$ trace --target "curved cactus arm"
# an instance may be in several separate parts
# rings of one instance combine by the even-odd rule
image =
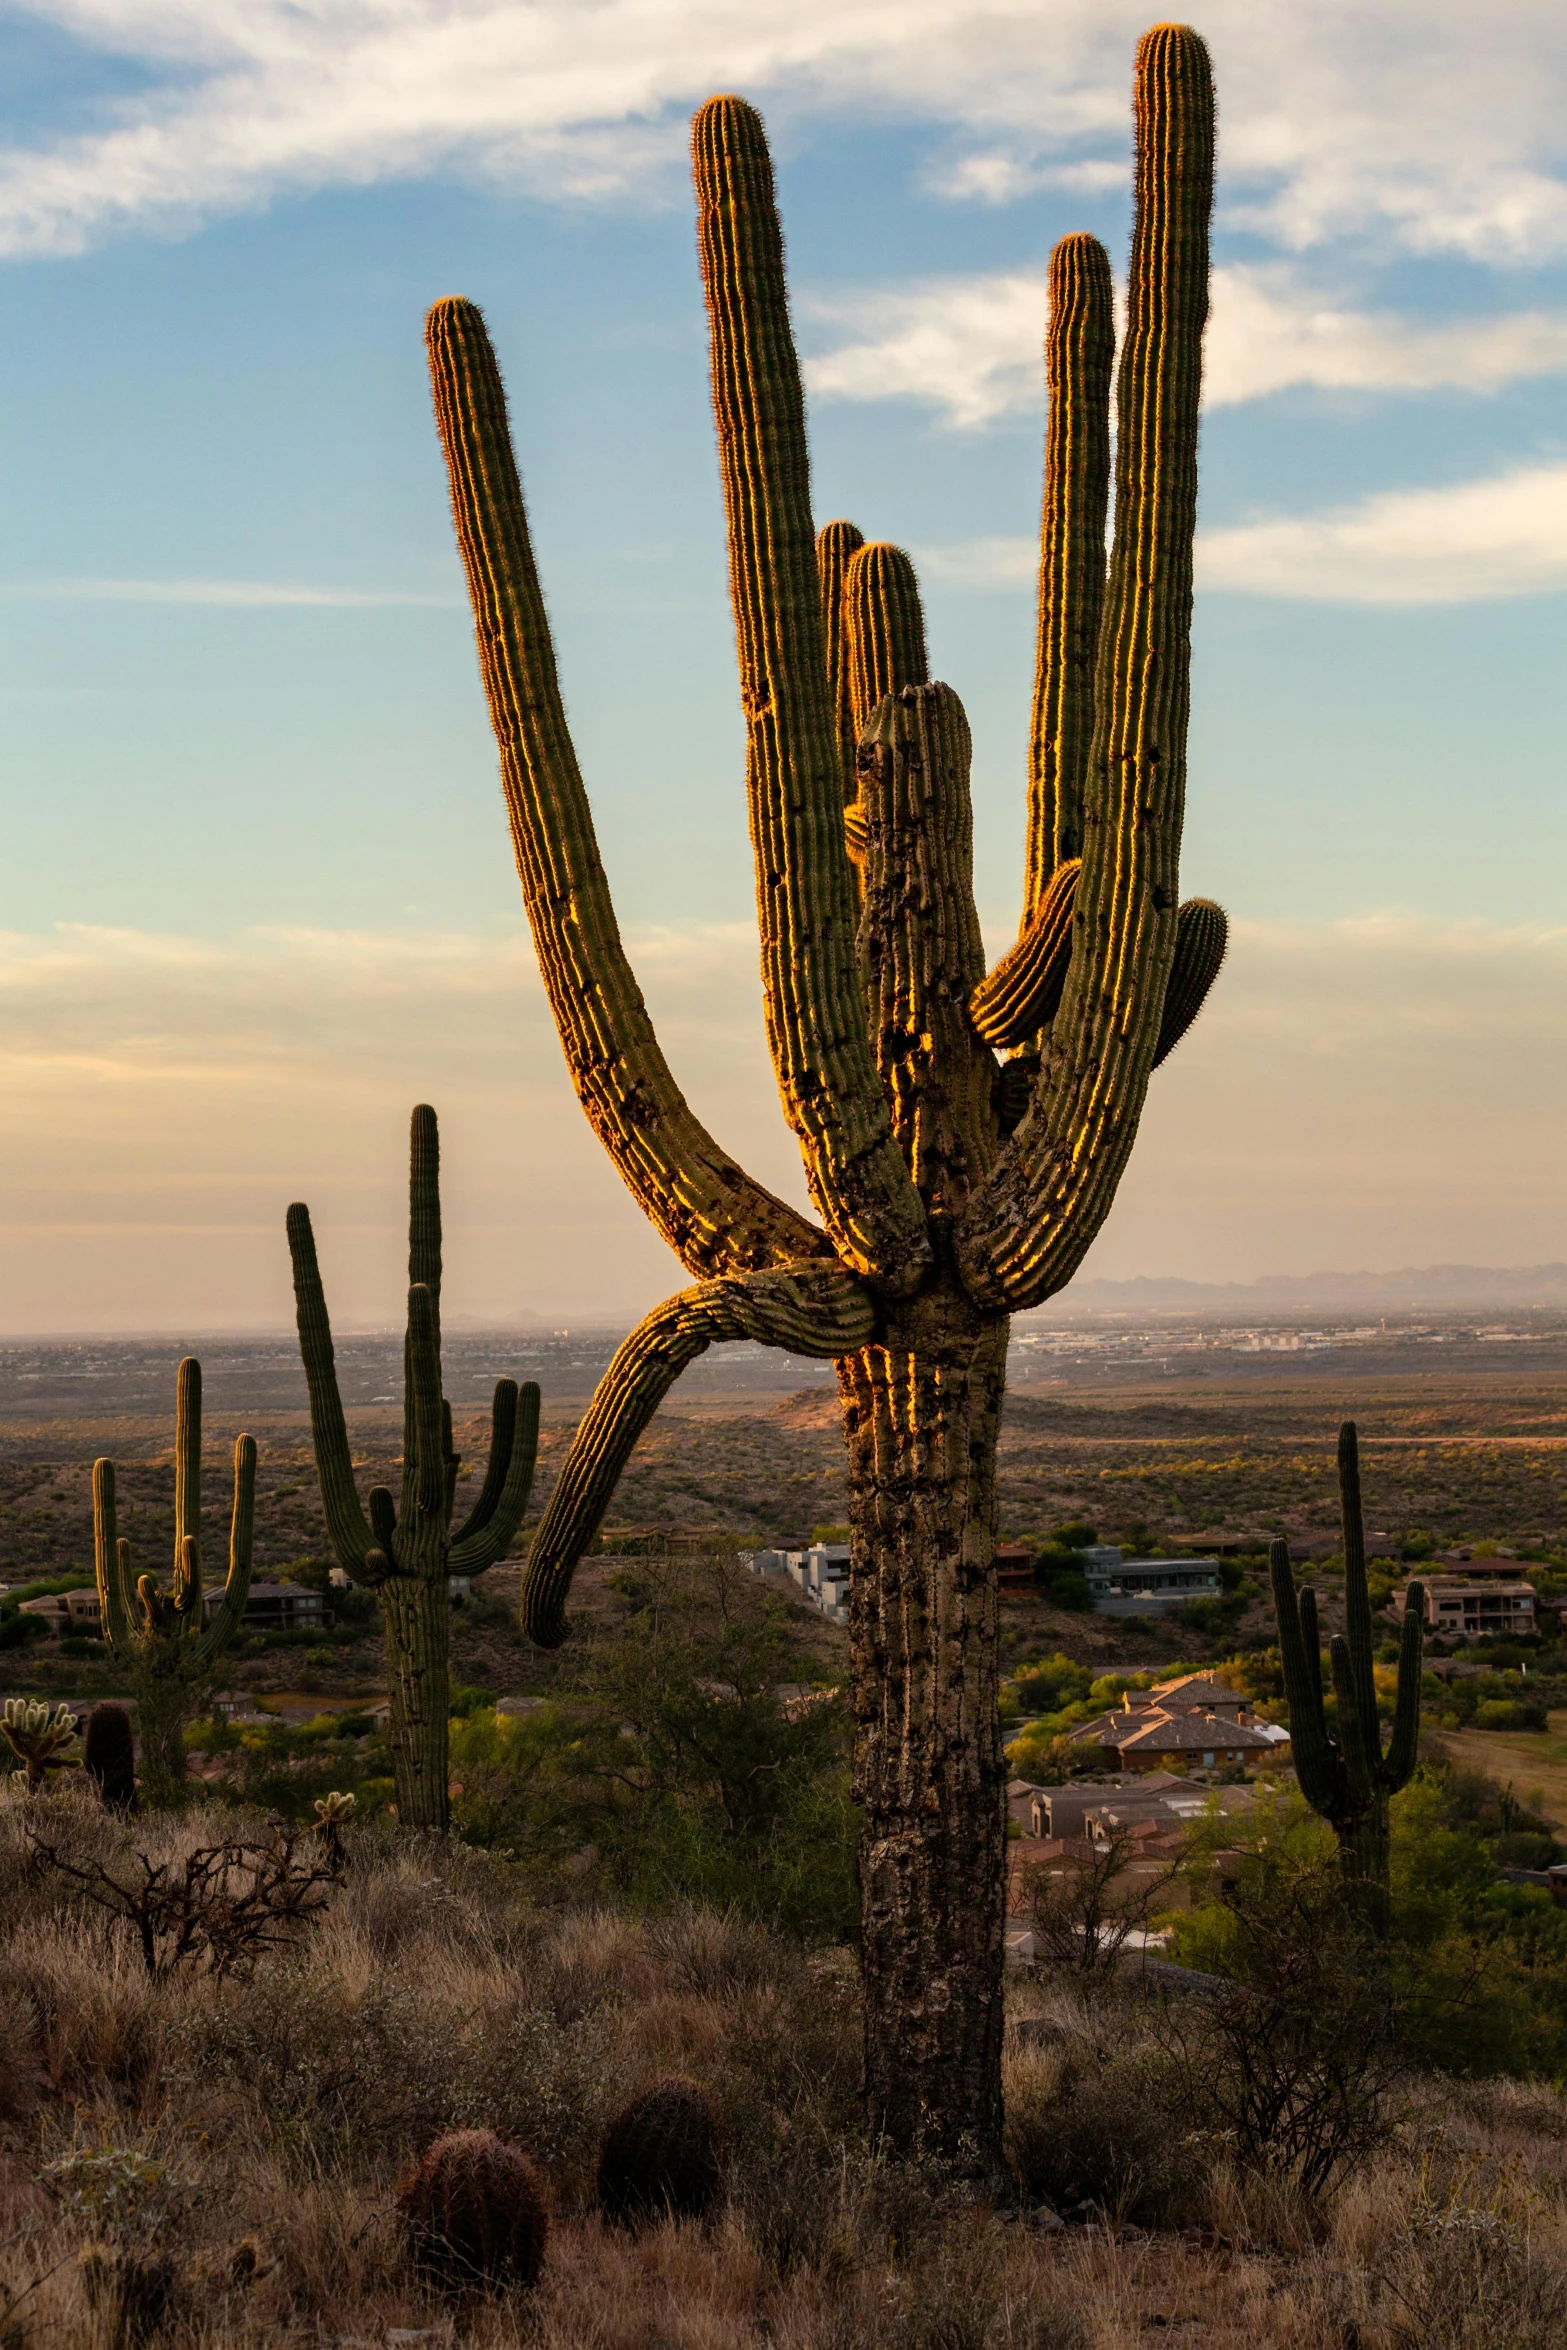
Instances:
[[[336,1561],[356,1582],[368,1581],[366,1558],[372,1547],[371,1531],[356,1488],[344,1415],[336,1375],[331,1329],[308,1207],[297,1202],[287,1210],[287,1230],[292,1263],[299,1337],[309,1396],[313,1447],[326,1522]]]
[[[137,1635],[130,1613],[131,1583],[127,1570],[129,1545],[120,1543],[117,1530],[116,1477],[113,1461],[102,1457],[94,1463],[92,1482],[95,1574],[103,1636],[112,1653],[122,1663],[129,1658]]]
[[[982,1039],[1000,1050],[1021,1044],[1050,1022],[1060,1001],[1071,959],[1073,917],[1081,865],[1075,858],[1058,866],[1044,890],[1033,917],[1014,946],[997,963],[969,998],[969,1015]]]
[[[1115,352],[1110,257],[1095,237],[1080,234],[1061,239],[1051,256],[1046,354],[1047,408],[1035,688],[1032,712],[1024,903],[1020,936],[1025,936],[1060,865],[1082,856],[1084,791],[1094,727],[1095,662],[1105,583],[1105,535],[1111,462],[1110,391]]]
[[[1197,438],[1213,173],[1213,89],[1205,44],[1188,27],[1157,26],[1139,43],[1136,98],[1137,195],[1118,395],[1115,541],[1100,633],[1076,935],[1071,966],[1032,1103],[955,1233],[955,1259],[969,1297],[982,1308],[1024,1310],[1069,1281],[1105,1220],[1136,1135],[1153,1059],[1175,946],[1179,847],[1184,805]]]
[[[451,1548],[448,1560],[452,1571],[463,1573],[481,1572],[506,1556],[528,1507],[536,1462],[540,1411],[540,1390],[535,1382],[527,1382],[520,1391],[513,1388],[512,1429],[503,1476],[487,1514],[481,1516],[485,1498]],[[490,1480],[487,1476],[485,1491],[490,1491]]]
[[[484,1478],[479,1495],[463,1525],[452,1536],[453,1549],[485,1528],[493,1516],[505,1483],[517,1429],[518,1390],[516,1381],[504,1378],[496,1383],[492,1403],[491,1437]]]
[[[456,297],[435,304],[426,326],[437,420],[449,471],[451,496],[528,918],[568,1070],[588,1118],[633,1195],[690,1272],[709,1276],[831,1252],[822,1233],[747,1176],[695,1119],[664,1058],[622,943],[569,730],[507,422],[504,391],[480,312],[471,302]]]
[[[252,1576],[257,1459],[257,1449],[253,1438],[243,1433],[236,1439],[228,1571],[222,1598],[211,1623],[202,1634],[198,1652],[202,1665],[209,1665],[227,1648],[240,1627],[248,1600]]]
[[[1211,900],[1191,899],[1179,906],[1176,945],[1152,1066],[1157,1069],[1167,1059],[1198,1017],[1224,961],[1228,940],[1228,921],[1224,910]]]
[[[1414,1580],[1407,1586],[1405,1615],[1402,1628],[1393,1731],[1381,1768],[1382,1783],[1389,1793],[1396,1793],[1407,1784],[1415,1769],[1418,1753],[1425,1618],[1425,1592],[1423,1583]]]
[[[523,1626],[540,1645],[557,1646],[566,1635],[565,1602],[576,1565],[596,1536],[625,1464],[664,1397],[686,1367],[715,1342],[746,1339],[827,1360],[868,1344],[876,1329],[876,1311],[868,1292],[850,1274],[809,1264],[690,1288],[661,1304],[626,1338],[601,1381],[573,1442],[531,1548],[523,1588]]]
[[[801,1146],[811,1190],[840,1260],[899,1295],[915,1289],[932,1261],[924,1211],[895,1140],[871,1053],[854,947],[855,899],[845,839],[836,714],[830,704],[810,498],[803,395],[790,325],[771,164],[760,117],[740,99],[719,96],[699,109],[692,128],[699,247],[710,329],[712,383],[728,529],[731,589],[747,737],[747,796],[756,880],[767,1037],[785,1114]]]
[[[1286,1696],[1290,1712],[1291,1756],[1302,1792],[1312,1807],[1326,1814],[1339,1806],[1340,1776],[1337,1758],[1327,1731],[1322,1692],[1314,1594],[1296,1592],[1287,1541],[1279,1539],[1270,1546],[1270,1570]]]
[[[859,730],[854,712],[845,595],[847,572],[852,558],[864,544],[863,535],[853,523],[842,519],[825,524],[816,537],[816,563],[823,619],[829,701],[835,717],[839,751],[841,788],[846,806],[854,798],[857,786],[855,757]]]
[[[178,1366],[176,1392],[173,1601],[192,1637],[200,1634],[202,1619],[200,1549],[202,1400],[201,1366],[197,1358],[187,1357]]]
[[[1374,1678],[1372,1616],[1366,1560],[1356,1424],[1346,1420],[1339,1430],[1337,1460],[1345,1566],[1345,1635],[1355,1680],[1360,1738],[1370,1769],[1381,1760],[1381,1737]]]

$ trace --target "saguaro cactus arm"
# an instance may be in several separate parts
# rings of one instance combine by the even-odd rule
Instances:
[[[1095,666],[1105,579],[1105,537],[1111,465],[1110,392],[1114,354],[1113,298],[1109,257],[1097,238],[1077,234],[1060,240],[1051,257],[1046,347],[1047,411],[1036,671],[1030,742],[1030,774],[1022,936],[1026,933],[1059,867],[1082,856],[1084,791],[1094,726]]]
[[[203,1665],[212,1662],[228,1645],[241,1624],[248,1599],[252,1575],[257,1452],[254,1440],[246,1433],[236,1439],[234,1458],[234,1479],[228,1569],[223,1595],[210,1625],[200,1632],[199,1655]]]
[[[686,1367],[716,1341],[746,1339],[827,1360],[867,1344],[877,1328],[876,1308],[867,1290],[847,1272],[809,1263],[702,1285],[664,1301],[626,1338],[594,1393],[530,1549],[523,1590],[523,1620],[530,1637],[544,1646],[557,1645],[566,1635],[565,1603],[575,1566],[595,1537],[625,1463],[667,1393]]]
[[[1417,1763],[1425,1618],[1425,1587],[1420,1581],[1413,1581],[1407,1586],[1405,1612],[1401,1636],[1393,1730],[1383,1765],[1384,1778],[1390,1792],[1399,1792],[1411,1777]]]
[[[1371,1768],[1381,1763],[1381,1744],[1372,1659],[1373,1633],[1358,1457],[1358,1432],[1354,1421],[1343,1422],[1338,1435],[1337,1462],[1345,1568],[1345,1668],[1351,1671],[1359,1740]],[[1347,1725],[1340,1723],[1347,1749],[1350,1743]]]
[[[713,392],[729,536],[730,574],[747,739],[747,781],[768,1040],[785,1113],[800,1143],[814,1197],[841,1262],[898,1295],[913,1291],[932,1261],[922,1206],[896,1144],[871,1055],[854,952],[854,892],[844,837],[837,719],[831,705],[809,490],[803,395],[791,332],[771,165],[759,116],[739,98],[719,96],[699,109],[692,128],[699,248],[710,325]]]
[[[536,1461],[540,1408],[540,1389],[530,1381],[519,1390],[511,1380],[497,1384],[492,1421],[492,1445],[485,1481],[472,1514],[452,1540],[448,1563],[455,1573],[480,1573],[506,1555],[528,1506]]]
[[[1220,971],[1228,943],[1228,921],[1223,909],[1209,899],[1192,899],[1179,906],[1176,945],[1152,1066],[1161,1066],[1195,1021]]]
[[[841,788],[846,806],[854,798],[857,788],[855,756],[859,731],[854,708],[845,595],[849,564],[864,543],[863,535],[852,522],[840,519],[825,525],[817,536],[816,553],[819,589],[822,607],[829,699],[834,714],[839,748]]]
[[[287,1211],[286,1227],[293,1273],[298,1333],[310,1404],[313,1447],[328,1534],[339,1566],[358,1583],[372,1580],[365,1561],[375,1545],[357,1489],[336,1372],[331,1328],[308,1206],[295,1202]]]
[[[202,1408],[201,1367],[196,1358],[183,1358],[178,1367],[176,1385],[174,1544],[172,1583],[175,1607],[194,1637],[202,1628],[202,1597],[200,1545]]]
[[[112,1459],[100,1458],[94,1463],[92,1485],[94,1520],[95,1575],[103,1635],[112,1653],[121,1658],[128,1654],[133,1634],[129,1607],[130,1589],[118,1538],[115,1469]]]
[[[1034,1304],[1069,1280],[1104,1220],[1136,1134],[1175,950],[1179,839],[1183,817],[1198,418],[1213,171],[1213,92],[1206,46],[1188,27],[1158,26],[1139,44],[1135,108],[1137,188],[1125,338],[1119,376],[1115,540],[1100,639],[1076,940],[1070,971],[1031,1106],[956,1233],[956,1260],[968,1294],[980,1305],[1013,1311]]]
[[[1345,1792],[1340,1752],[1327,1730],[1321,1683],[1321,1662],[1313,1593],[1297,1593],[1287,1540],[1277,1539],[1270,1546],[1270,1571],[1290,1721],[1291,1755],[1301,1790],[1312,1807],[1330,1819],[1343,1809]]]
[[[1081,860],[1072,859],[1057,866],[1020,938],[971,993],[968,1012],[979,1035],[996,1048],[1007,1048],[1022,1044],[1050,1022],[1060,1002],[1072,954],[1074,912],[1081,869]]]
[[[591,1123],[640,1205],[690,1271],[706,1277],[830,1252],[822,1233],[746,1175],[695,1119],[664,1059],[621,940],[560,692],[554,653],[508,429],[502,384],[480,313],[473,304],[456,297],[436,304],[429,314],[427,337],[437,419],[448,465],[453,510],[473,606],[478,646],[528,917],[569,1072]]]

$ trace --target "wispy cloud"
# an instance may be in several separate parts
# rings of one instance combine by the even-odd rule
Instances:
[[[1197,554],[1199,586],[1212,590],[1371,604],[1449,603],[1567,590],[1567,462],[1517,468],[1493,478],[1440,488],[1387,492],[1328,515],[1268,518],[1199,535]]]
[[[0,581],[0,595],[21,600],[117,602],[183,606],[353,608],[447,606],[452,599],[407,591],[345,588],[309,584],[207,579],[70,578],[50,581]]]
[[[1211,410],[1298,388],[1394,395],[1447,389],[1485,395],[1519,380],[1567,372],[1567,315],[1534,310],[1431,324],[1394,313],[1354,309],[1334,300],[1289,264],[1222,267],[1215,272],[1205,358],[1204,402]],[[854,323],[855,338],[808,360],[807,379],[815,398],[859,401],[909,399],[928,404],[955,428],[979,428],[1010,414],[1039,411],[1043,401],[1042,348],[1047,296],[1042,269],[930,280],[903,289],[803,297],[803,315],[824,325]]]
[[[453,170],[503,177],[559,199],[623,195],[671,184],[684,111],[714,88],[740,88],[789,113],[859,110],[950,125],[958,139],[945,176],[952,190],[1004,202],[1048,176],[1124,168],[1128,66],[1147,0],[946,0],[596,0],[159,0],[30,0],[31,12],[90,45],[147,67],[145,93],[104,107],[94,129],[0,154],[0,251],[69,252],[123,227],[181,225],[289,190]],[[1230,210],[1288,249],[1369,233],[1413,249],[1509,260],[1567,246],[1567,25],[1552,0],[1513,0],[1483,13],[1464,0],[1382,0],[1374,11],[1309,0],[1287,9],[1211,0],[1202,22],[1218,63],[1224,102],[1224,190]]]
[[[1487,479],[1436,488],[1385,492],[1326,514],[1270,517],[1197,533],[1196,574],[1199,590],[1385,606],[1461,603],[1567,590],[1567,461],[1521,467]],[[1037,574],[1038,543],[1022,536],[993,536],[914,548],[921,574],[978,592],[1031,591]]]

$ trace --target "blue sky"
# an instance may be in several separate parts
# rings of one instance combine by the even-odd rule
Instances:
[[[11,1329],[228,1326],[286,1314],[281,1206],[303,1193],[334,1235],[343,1310],[375,1320],[396,1311],[398,1163],[408,1102],[427,1095],[446,1115],[455,1303],[474,1314],[629,1312],[677,1279],[580,1123],[530,971],[428,408],[419,330],[429,300],[459,290],[483,302],[502,358],[571,709],[621,913],[667,1045],[706,1115],[770,1179],[800,1192],[762,1059],[723,543],[683,147],[687,113],[712,87],[742,87],[769,114],[811,395],[816,509],[911,546],[925,578],[935,667],[962,692],[974,726],[978,894],[998,945],[1016,922],[1041,418],[1036,356],[1050,243],[1086,225],[1124,252],[1129,66],[1143,11],[1052,0],[996,7],[438,0],[85,0],[0,11],[1,776],[8,852],[0,882],[0,1049],[13,1106],[0,1172],[0,1258]],[[1567,1256],[1560,1192],[1564,822],[1562,625],[1567,584],[1567,31],[1549,8],[1239,6],[1203,14],[1221,94],[1221,196],[1205,440],[1186,887],[1222,898],[1238,931],[1222,994],[1160,1080],[1136,1166],[1090,1270],[1243,1278],[1271,1270]]]

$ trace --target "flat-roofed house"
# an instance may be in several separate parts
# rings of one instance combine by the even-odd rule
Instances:
[[[1538,1597],[1530,1584],[1515,1576],[1513,1580],[1472,1579],[1438,1575],[1424,1578],[1427,1631],[1439,1638],[1476,1640],[1485,1637],[1502,1637],[1534,1634],[1540,1629]],[[1408,1589],[1399,1589],[1392,1596],[1393,1615],[1401,1624],[1407,1609]]]

